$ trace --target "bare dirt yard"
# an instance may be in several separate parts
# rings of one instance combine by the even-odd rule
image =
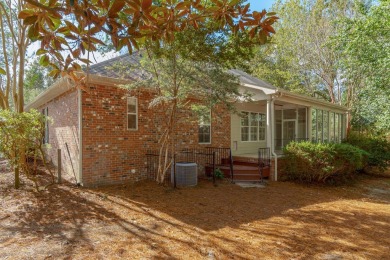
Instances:
[[[208,181],[201,181],[198,187],[174,190],[148,182],[95,189],[79,188],[69,184],[55,185],[40,194],[33,191],[31,184],[25,182],[19,191],[12,189],[12,173],[3,170],[0,175],[0,259],[148,259],[152,258],[189,259],[390,259],[390,178],[362,176],[354,184],[335,187],[301,185],[287,182],[271,182],[264,188],[244,188],[225,182],[215,187]]]

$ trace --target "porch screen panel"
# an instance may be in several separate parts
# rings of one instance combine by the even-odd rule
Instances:
[[[330,112],[329,115],[329,141],[331,142],[335,142],[335,132],[334,134],[335,126],[335,121],[334,116],[335,118],[335,114],[334,112]]]
[[[340,139],[339,132],[339,115],[337,112],[335,115],[335,142],[339,142],[340,141],[339,137]]]
[[[241,123],[241,141],[249,141],[249,113],[247,112],[242,112]]]
[[[316,109],[312,109],[312,121],[311,119],[312,127],[312,137],[311,135],[312,142],[317,142],[317,111]]]
[[[275,139],[276,137],[275,144],[275,150],[281,150],[282,148],[282,110],[275,110]]]
[[[296,119],[296,110],[294,109],[285,109],[287,110],[283,110],[283,119]]]
[[[342,124],[343,120],[343,116],[342,114],[338,114],[339,116],[339,125],[338,129],[339,133],[338,134],[339,138],[339,142],[341,142],[343,137],[342,133],[343,129],[342,130],[343,126],[343,122]]]
[[[307,131],[306,122],[307,121],[306,118],[307,118],[306,113],[306,108],[301,108],[299,109],[298,110],[298,141],[302,141],[306,140],[306,135]]]
[[[323,111],[318,109],[317,110],[317,142],[322,142],[323,140]]]
[[[259,126],[259,140],[265,140],[266,138],[266,115],[264,114],[259,114],[258,119],[259,117],[259,122],[258,120]]]
[[[328,133],[329,135],[329,112],[327,111],[323,111],[323,142],[328,142],[329,140]]]

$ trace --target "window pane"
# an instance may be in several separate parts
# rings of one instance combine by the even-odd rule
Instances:
[[[133,114],[128,114],[128,129],[137,129],[137,116]]]
[[[265,140],[265,128],[259,128],[259,140]]]
[[[262,114],[259,114],[259,127],[265,127],[266,125],[266,115]]]
[[[199,143],[210,143],[211,141],[211,127],[208,125],[200,125],[199,128]]]
[[[203,135],[199,135],[199,143],[210,143],[211,141],[210,135],[208,134],[201,134]]]
[[[249,127],[242,127],[241,130],[241,140],[244,141],[249,141]]]
[[[256,141],[259,139],[257,138],[258,132],[258,128],[256,127],[251,127],[250,130],[250,140],[252,141]]]
[[[249,126],[249,121],[248,116],[249,118],[249,113],[247,112],[242,112],[241,122],[241,126]]]
[[[250,125],[253,126],[257,126],[258,124],[259,119],[259,115],[256,113],[250,113]]]
[[[132,97],[129,97],[128,100],[128,113],[136,113],[136,98]]]
[[[200,125],[199,128],[199,133],[202,134],[209,134],[210,132],[210,126],[208,125]]]

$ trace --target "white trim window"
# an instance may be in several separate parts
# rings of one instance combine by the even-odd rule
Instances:
[[[204,114],[199,116],[198,127],[198,140],[199,144],[211,144],[211,111],[209,110],[208,112]]]
[[[265,141],[266,137],[266,115],[261,113],[249,112],[242,112],[241,123],[241,141],[248,142]]]
[[[138,128],[138,99],[135,97],[128,97],[127,100],[127,129],[130,130],[137,130]]]

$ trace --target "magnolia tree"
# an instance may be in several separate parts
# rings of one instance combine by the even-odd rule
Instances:
[[[130,53],[144,44],[148,40],[156,42],[170,42],[174,39],[177,32],[185,31],[190,28],[199,29],[207,27],[213,22],[215,32],[223,28],[228,28],[232,34],[243,32],[247,34],[252,38],[258,38],[260,42],[265,43],[267,39],[274,31],[272,24],[278,19],[273,13],[250,11],[249,4],[243,5],[241,0],[219,0],[205,1],[197,0],[193,1],[187,0],[180,1],[172,0],[165,1],[139,0],[125,0],[57,1],[47,0],[45,1],[25,0],[24,10],[19,13],[19,17],[28,28],[28,36],[31,40],[40,42],[40,47],[36,54],[41,56],[41,65],[50,65],[54,68],[50,74],[54,77],[67,74],[76,81],[80,80],[74,72],[81,69],[80,63],[90,64],[88,52],[97,50],[98,46],[106,44],[102,41],[107,35],[114,47],[119,50],[126,46]]]
[[[75,72],[81,69],[81,64],[89,65],[90,61],[89,53],[99,49],[102,45],[109,44],[119,50],[126,48],[131,54],[134,50],[142,49],[145,58],[141,63],[148,75],[147,79],[134,83],[131,87],[140,86],[154,88],[156,94],[151,102],[150,107],[162,106],[167,114],[166,127],[162,132],[160,139],[160,160],[157,181],[161,183],[172,162],[167,154],[176,152],[174,135],[178,120],[178,109],[188,105],[189,96],[200,95],[206,104],[212,105],[229,100],[240,95],[237,90],[238,84],[237,79],[225,72],[228,67],[241,65],[251,52],[251,47],[258,44],[264,44],[274,32],[273,25],[277,18],[274,13],[251,11],[250,5],[238,0],[219,0],[205,1],[199,0],[165,1],[139,0],[115,1],[103,0],[81,1],[43,1],[25,0],[27,8],[18,14],[28,27],[28,34],[31,40],[40,42],[40,48],[36,53],[41,56],[40,61],[42,65],[50,65],[54,68],[50,74],[54,77],[66,75],[75,81],[82,88],[87,90],[86,79],[89,75],[81,76]]]

